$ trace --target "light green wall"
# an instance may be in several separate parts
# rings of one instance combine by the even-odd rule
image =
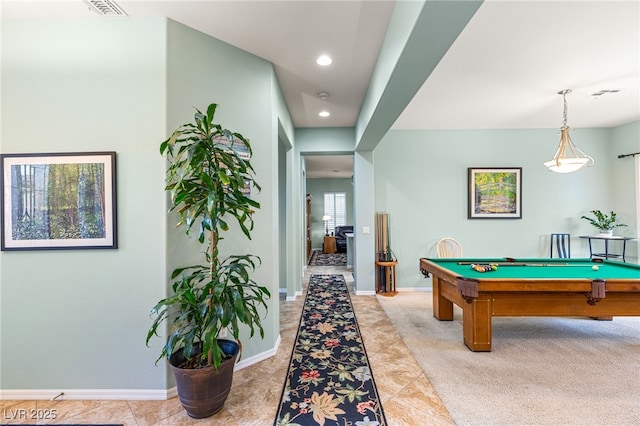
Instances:
[[[541,164],[553,156],[559,141],[558,129],[544,130],[394,130],[389,132],[374,151],[375,185],[375,210],[390,212],[392,248],[400,261],[397,270],[399,287],[411,288],[428,285],[419,272],[416,261],[422,256],[435,256],[435,242],[448,235],[457,239],[463,244],[465,256],[517,257],[548,256],[548,235],[553,232],[568,232],[572,234],[572,257],[588,256],[588,247],[577,236],[594,233],[587,223],[578,218],[592,209],[608,210],[615,207],[615,198],[610,189],[614,180],[611,148],[613,131],[609,129],[578,129],[573,132],[573,139],[580,148],[595,158],[596,166],[570,174],[549,173]],[[467,167],[522,167],[522,220],[467,220]],[[626,213],[622,219],[627,223],[636,221]],[[624,184],[631,190],[634,186],[631,180]]]
[[[277,112],[274,106],[274,72],[271,64],[250,54],[176,22],[168,21],[169,28],[168,47],[168,57],[167,106],[169,131],[184,122],[192,121],[194,105],[203,111],[211,101],[219,104],[216,114],[216,121],[225,127],[242,134],[250,140],[253,152],[252,163],[256,172],[256,180],[262,188],[261,192],[252,194],[261,205],[255,216],[255,228],[251,241],[247,241],[233,221],[228,222],[232,230],[225,234],[220,246],[221,255],[249,253],[257,255],[262,259],[262,264],[254,275],[255,281],[269,288],[274,294],[269,303],[269,314],[264,321],[265,339],[249,339],[248,334],[240,336],[243,343],[243,360],[274,347],[279,331],[277,290],[279,281],[278,194],[278,135]],[[166,231],[169,236],[167,274],[176,266],[188,264],[200,259],[201,248],[194,240],[190,250],[184,250],[184,235],[173,231],[173,223],[169,223]]]
[[[319,154],[323,155],[338,154],[349,154],[354,151],[355,143],[355,134],[353,128],[300,128],[295,130],[296,150],[301,155]]]
[[[414,0],[412,1],[398,1],[395,5],[377,61],[355,126],[357,150],[367,152],[373,150],[409,103],[481,5],[482,1],[471,0],[457,1]]]
[[[354,243],[354,266],[355,288],[356,294],[375,294],[375,224],[374,159],[372,151],[357,151],[354,156],[354,212],[355,216]]]
[[[112,150],[117,152],[118,250],[0,252],[1,355],[0,390],[51,390],[53,397],[59,390],[119,390],[121,395],[133,390],[160,397],[173,383],[164,361],[154,366],[163,339],[154,339],[151,350],[143,343],[151,320],[148,314],[157,301],[170,293],[168,277],[172,268],[200,260],[200,248],[174,228],[175,217],[167,217],[168,200],[164,190],[165,161],[158,152],[159,143],[179,124],[193,120],[194,107],[205,109],[209,102],[220,103],[217,122],[250,138],[254,152],[253,164],[263,192],[254,196],[262,205],[256,216],[254,239],[249,243],[234,229],[225,235],[223,253],[254,253],[264,261],[253,278],[273,293],[264,323],[265,340],[242,338],[244,361],[274,349],[279,333],[279,308],[278,301],[279,261],[278,216],[281,210],[279,196],[278,131],[292,136],[291,120],[283,106],[272,64],[166,18],[129,18],[105,20],[4,22],[2,26],[2,153]]]
[[[292,218],[286,214],[286,199],[289,195],[287,192],[287,181],[286,177],[287,173],[287,150],[284,143],[278,143],[278,194],[282,194],[279,200],[279,209],[278,224],[277,228],[280,232],[277,232],[279,246],[278,253],[286,253],[287,242],[292,232],[295,232],[295,227],[287,227],[287,220],[291,220],[292,225],[293,223]],[[287,260],[287,256],[283,254],[280,258],[278,285],[279,288],[286,288],[288,279]]]
[[[67,250],[0,253],[1,335],[0,389],[122,389],[163,388],[166,381],[163,370],[153,365],[158,352],[145,347],[144,340],[150,322],[148,313],[154,302],[164,295],[165,265],[165,198],[162,190],[165,164],[158,152],[158,143],[165,137],[166,27],[163,19],[2,22],[2,153],[117,151],[118,250]]]
[[[301,292],[304,270],[306,263],[304,222],[304,206],[305,202],[300,157],[296,155],[293,138],[294,130],[282,94],[279,89],[277,94],[279,109],[287,113],[280,116],[278,134],[281,146],[279,164],[283,167],[280,171],[280,231],[285,230],[286,237],[280,251],[282,259],[281,264],[283,270],[281,271],[279,287],[286,290],[286,297],[293,299],[297,293]]]
[[[152,305],[167,294],[169,270],[192,260],[199,250],[172,227],[174,222],[166,216],[167,200],[163,190],[165,163],[158,153],[158,144],[176,125],[191,120],[194,107],[204,108],[211,100],[221,104],[218,121],[252,139],[255,166],[263,192],[255,196],[263,205],[256,217],[256,236],[250,244],[230,233],[224,250],[257,253],[264,261],[255,278],[273,291],[269,314],[265,320],[266,340],[244,340],[245,358],[272,348],[278,333],[278,287],[287,288],[287,297],[300,291],[304,243],[303,221],[305,184],[299,155],[353,153],[355,129],[293,129],[271,64],[174,22],[159,18],[129,18],[112,20],[3,22],[1,30],[2,95],[0,152],[4,153],[115,150],[118,154],[118,250],[0,252],[0,389],[136,389],[165,390],[172,382],[163,366],[154,366],[160,338],[150,350],[143,345]],[[616,160],[616,154],[638,151],[639,122],[612,129],[578,129],[572,134],[577,145],[597,159],[596,167],[568,175],[551,174],[540,165],[554,154],[559,137],[557,130],[390,131],[374,150],[355,154],[354,224],[356,228],[356,291],[373,292],[374,210],[391,213],[392,246],[399,259],[398,277],[401,288],[426,286],[417,269],[417,258],[434,254],[434,243],[445,234],[460,238],[468,255],[522,256],[547,254],[546,235],[567,230],[574,236],[593,232],[576,218],[592,208],[619,210],[635,236],[635,201],[625,187],[633,188],[631,159]],[[467,167],[523,166],[523,220],[466,220]],[[576,240],[571,249],[574,256],[587,252],[583,242]],[[284,241],[279,237],[284,217],[289,226]],[[293,261],[282,262],[283,244]],[[367,236],[361,232],[365,226],[372,230]],[[288,274],[278,272],[285,264]]]
[[[636,157],[629,157],[618,159],[618,155],[622,155],[640,152],[640,120],[612,129],[612,146],[607,158],[612,164],[612,180],[610,189],[612,196],[612,207],[619,215],[623,222],[628,225],[628,228],[618,228],[615,232],[624,232],[625,235],[637,237],[640,227],[637,222],[638,214],[638,187],[640,183],[640,176],[636,175],[635,161]],[[629,243],[629,256],[638,259],[638,241]]]

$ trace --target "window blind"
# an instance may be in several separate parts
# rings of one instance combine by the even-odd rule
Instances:
[[[328,231],[330,235],[333,235],[337,226],[342,226],[346,225],[346,193],[342,192],[329,192],[324,194],[324,215],[330,216],[330,219],[328,223]]]

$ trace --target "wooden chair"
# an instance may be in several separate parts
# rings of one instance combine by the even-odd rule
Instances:
[[[445,237],[438,241],[437,245],[436,245],[438,257],[443,258],[459,258],[463,257],[463,252],[462,247],[459,242],[454,239],[449,237]]]
[[[570,234],[566,233],[551,233],[550,253],[550,257],[553,258],[554,256],[554,245],[556,248],[556,253],[558,258],[570,258]]]

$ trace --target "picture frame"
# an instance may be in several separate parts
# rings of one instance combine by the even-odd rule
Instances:
[[[1,250],[111,249],[117,249],[116,168],[116,152],[81,152],[77,153],[15,154],[0,154],[0,185],[3,191],[0,201],[1,241]]]
[[[225,147],[230,151],[232,150],[236,152],[241,159],[245,160],[250,159],[251,155],[249,148],[244,142],[244,141],[237,137],[230,138],[226,136],[220,136],[215,138],[216,142],[221,145]]]
[[[468,219],[522,219],[522,167],[500,168],[495,167],[485,168],[469,167],[468,172]]]

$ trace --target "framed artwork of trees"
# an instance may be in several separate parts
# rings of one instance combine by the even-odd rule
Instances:
[[[521,177],[523,168],[468,168],[468,219],[522,219],[522,182]]]
[[[83,153],[18,154],[0,154],[1,163],[0,184],[3,190],[1,201],[2,250],[91,249],[117,249],[116,214],[116,152],[87,152]]]

